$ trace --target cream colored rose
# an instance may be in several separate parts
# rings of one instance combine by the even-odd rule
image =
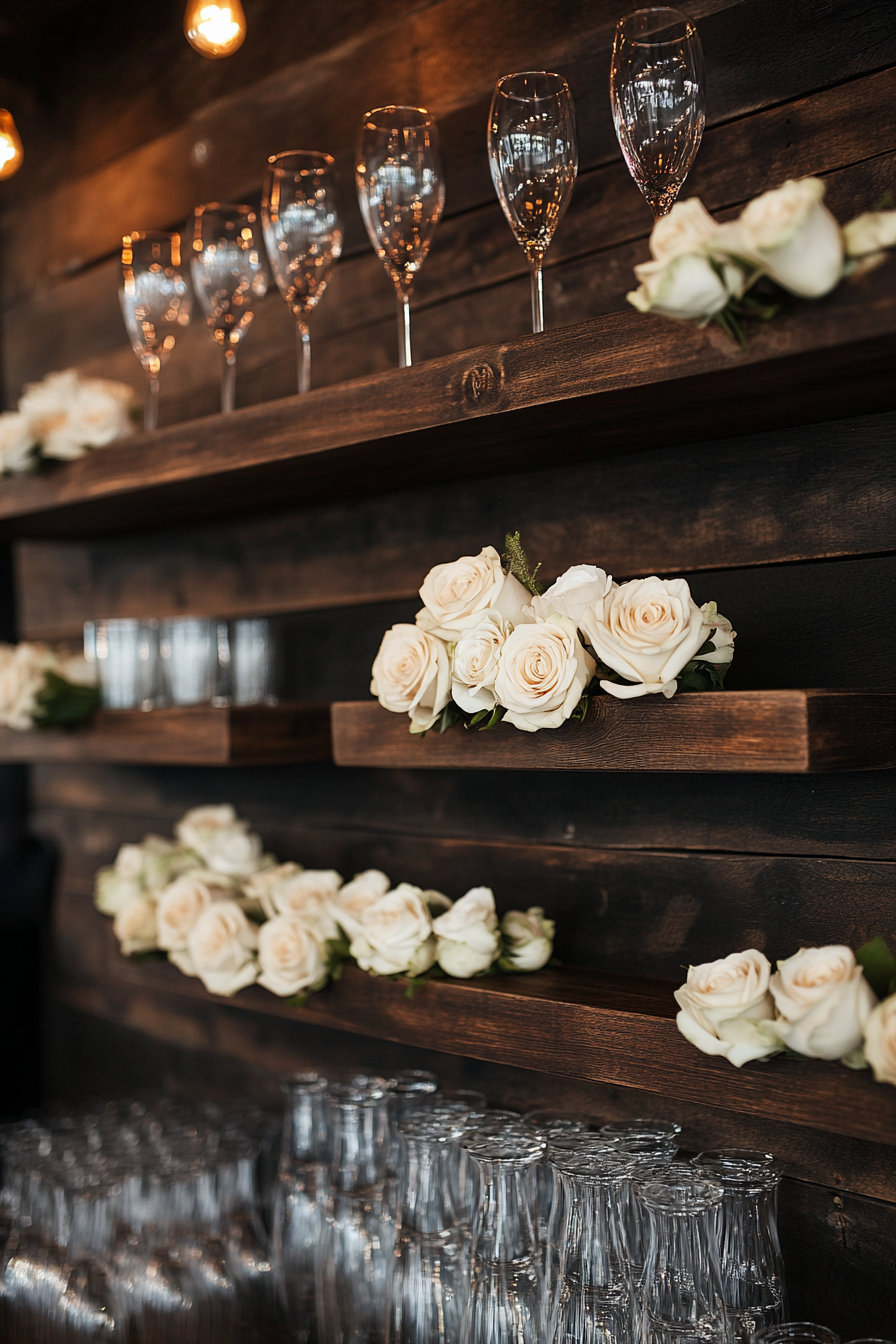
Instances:
[[[286,863],[264,871],[244,883],[245,895],[257,898],[269,920],[281,914],[293,914],[303,919],[307,927],[315,928],[322,941],[339,937],[339,930],[330,908],[331,902],[342,885],[342,877],[334,870],[306,870],[293,863]]]
[[[564,616],[555,615],[537,624],[516,626],[503,647],[495,688],[498,701],[507,710],[503,721],[525,731],[558,727],[571,716],[594,673],[595,663],[578,639],[575,622]]]
[[[700,609],[704,619],[705,633],[712,643],[712,649],[706,653],[695,655],[695,661],[706,661],[717,667],[732,662],[734,654],[734,641],[736,634],[729,621],[718,613],[714,602],[704,604]]]
[[[896,210],[863,213],[844,226],[843,233],[846,254],[851,257],[864,257],[896,246]]]
[[[462,632],[475,628],[485,610],[491,608],[514,625],[526,619],[524,610],[531,596],[514,576],[505,574],[497,551],[491,546],[485,546],[478,556],[464,556],[453,562],[436,566],[429,571],[420,590],[424,608],[416,617],[418,626],[449,642],[456,641]]]
[[[446,973],[456,978],[469,978],[488,969],[497,956],[501,947],[493,891],[486,887],[477,887],[470,890],[454,904],[452,908],[433,922],[433,930],[437,937],[436,960]]]
[[[862,1043],[864,1026],[878,1001],[851,949],[840,944],[817,948],[804,948],[790,958],[777,961],[778,971],[771,977],[770,986],[777,1012],[776,1031],[781,1040],[797,1053],[813,1058],[837,1060],[853,1051]]]
[[[37,695],[44,685],[46,670],[57,668],[57,659],[46,645],[23,642],[15,646],[0,644],[0,724],[19,731],[26,731],[33,727],[35,713],[37,709]]]
[[[285,912],[264,924],[259,931],[258,956],[260,971],[257,982],[279,997],[288,997],[322,987],[327,978],[327,968],[321,941],[317,933],[298,915]]]
[[[43,456],[65,460],[81,457],[88,448],[104,446],[134,432],[128,412],[134,395],[127,385],[103,379],[80,377],[74,369],[49,374],[41,383],[27,385],[19,404],[19,411],[26,419],[35,441],[40,443]]]
[[[703,327],[734,298],[741,297],[745,286],[745,275],[739,266],[727,261],[718,262],[715,267],[707,255],[687,253],[675,256],[670,261],[653,261],[635,265],[634,272],[640,287],[626,295],[627,301],[640,312],[653,312],[679,320],[692,321]]]
[[[690,967],[685,985],[674,992],[680,1008],[676,1021],[679,1031],[694,1045],[706,1054],[724,1056],[737,1068],[752,1060],[765,1058],[779,1051],[780,1045],[771,1029],[775,1006],[769,990],[771,967],[767,958],[759,951],[751,949],[716,961]]]
[[[571,567],[562,575],[541,595],[532,596],[531,609],[536,618],[543,621],[556,614],[568,617],[578,625],[582,613],[594,603],[602,601],[612,587],[612,579],[601,569],[595,566],[582,564]]]
[[[156,912],[158,946],[167,951],[186,951],[189,936],[202,914],[217,901],[232,900],[234,893],[232,883],[225,877],[201,870],[180,875],[158,894]]]
[[[330,899],[330,911],[335,921],[342,929],[350,942],[360,933],[362,917],[367,910],[390,890],[391,882],[388,876],[380,870],[370,869],[354,876],[352,881],[342,886]]]
[[[114,919],[113,930],[121,945],[121,951],[127,956],[155,949],[157,945],[156,904],[152,897],[142,894],[133,897],[122,905]]]
[[[19,412],[7,411],[0,414],[0,474],[26,474],[34,470],[35,463],[35,442],[27,418]]]
[[[512,627],[497,611],[488,608],[481,616],[480,623],[462,634],[455,645],[451,661],[451,697],[461,708],[470,713],[495,709],[494,683],[497,674],[501,650]]]
[[[764,193],[749,203],[737,220],[721,226],[711,244],[714,255],[733,255],[744,259],[790,292],[806,298],[818,298],[833,289],[841,278],[843,262],[843,240],[838,222],[822,203],[825,187],[818,178],[786,181],[780,188]]]
[[[514,970],[524,972],[536,971],[546,965],[552,956],[555,922],[544,917],[544,909],[540,907],[531,907],[526,911],[508,911],[499,923],[504,943],[501,961],[502,965],[506,962]]]
[[[702,612],[693,601],[687,582],[683,579],[667,580],[650,577],[615,586],[604,600],[582,613],[580,625],[600,662],[635,684],[625,686],[602,679],[601,687],[618,698],[630,698],[661,691],[668,697],[675,693],[677,676],[705,641],[709,633]]]
[[[215,902],[202,913],[188,937],[186,952],[169,952],[169,959],[185,973],[197,976],[210,993],[229,997],[256,980],[258,969],[254,954],[258,944],[258,932],[235,901]]]
[[[188,811],[175,828],[178,839],[198,854],[209,869],[228,875],[239,877],[249,876],[258,871],[264,862],[262,841],[257,834],[249,832],[249,822],[237,817],[232,805],[224,804],[199,807]]]
[[[103,867],[96,872],[94,883],[94,903],[98,911],[108,916],[114,917],[132,900],[143,894],[143,886],[139,880],[122,876],[114,867]]]
[[[395,889],[368,906],[361,915],[359,933],[351,940],[350,953],[362,969],[382,975],[397,974],[417,975],[428,969],[435,961],[435,939],[432,932],[432,922],[420,888],[402,882]]]
[[[651,254],[656,261],[667,262],[685,254],[700,254],[718,232],[719,226],[697,197],[675,202],[669,214],[655,221],[649,242]]]
[[[865,1022],[864,1031],[864,1053],[877,1081],[896,1085],[896,993],[880,1002],[873,1010]]]
[[[417,626],[397,623],[384,636],[372,668],[371,690],[383,707],[393,712],[410,714],[413,731],[427,731],[449,701],[451,690],[449,650],[443,641]]]

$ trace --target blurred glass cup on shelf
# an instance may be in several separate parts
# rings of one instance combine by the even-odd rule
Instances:
[[[277,704],[280,688],[280,645],[276,628],[268,619],[248,618],[231,621],[229,628],[229,650],[230,672],[229,695],[234,705]]]
[[[119,296],[123,319],[133,348],[147,376],[148,388],[144,406],[144,430],[152,433],[158,426],[159,378],[161,369],[175,347],[177,333],[189,324],[192,311],[192,296],[181,254],[181,235],[176,232],[133,231],[122,239],[122,285]]]
[[[84,657],[96,666],[103,708],[111,709],[151,709],[156,705],[159,693],[159,628],[157,620],[127,619],[92,620],[84,623]]]
[[[219,667],[218,622],[207,618],[187,617],[162,620],[160,624],[160,655],[163,689],[166,703],[176,706],[212,703],[218,693]]]
[[[297,368],[299,393],[309,392],[311,383],[311,345],[309,318],[325,291],[333,265],[341,254],[343,236],[336,205],[335,161],[328,154],[312,151],[287,151],[269,157],[263,186],[262,215],[264,239],[271,268],[279,290],[295,316],[297,324]]]
[[[256,212],[251,205],[210,203],[195,208],[191,268],[193,288],[216,342],[223,352],[221,411],[226,414],[234,410],[237,352],[253,319],[253,306],[267,292],[268,278],[263,256],[261,230]]]

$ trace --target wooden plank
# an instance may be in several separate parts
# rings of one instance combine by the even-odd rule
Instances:
[[[85,761],[211,765],[303,763],[330,759],[329,706],[284,704],[274,706],[257,705],[220,708],[207,705],[157,709],[150,712],[100,710],[89,724],[75,729],[24,733],[0,728],[0,762]]]
[[[106,449],[38,477],[10,480],[0,493],[3,536],[116,531],[220,513],[283,505],[300,494],[308,503],[347,488],[357,494],[427,479],[486,474],[543,461],[545,434],[565,433],[552,457],[571,461],[662,439],[670,443],[716,435],[737,420],[743,430],[854,411],[888,409],[892,399],[891,359],[896,347],[896,266],[891,265],[811,306],[800,305],[739,350],[721,333],[627,312],[410,368],[164,431],[131,445]],[[450,455],[440,450],[451,439]]]
[[[811,691],[748,691],[679,696],[659,703],[655,697],[623,702],[606,695],[593,698],[586,723],[570,723],[549,732],[527,733],[501,725],[489,733],[466,731],[461,725],[441,735],[429,733],[423,741],[411,735],[406,716],[387,714],[374,701],[333,703],[333,757],[338,765],[433,769],[492,769],[824,772],[829,770],[890,768],[896,763],[896,695],[886,692]]]

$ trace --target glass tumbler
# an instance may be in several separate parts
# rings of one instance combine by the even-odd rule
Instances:
[[[840,1337],[833,1331],[823,1326],[805,1322],[790,1322],[772,1326],[759,1332],[754,1338],[754,1344],[841,1344]]]
[[[133,619],[111,619],[84,623],[84,657],[96,665],[103,706],[110,709],[152,709],[157,702],[159,671],[159,622]]]
[[[284,1136],[272,1214],[271,1247],[282,1305],[288,1326],[296,1344],[308,1344],[315,1327],[315,1254],[323,1223],[323,1203],[326,1192],[326,1080],[316,1074],[302,1074],[280,1080],[285,1099]]]
[[[643,1344],[732,1344],[726,1318],[719,1254],[720,1217],[724,1188],[696,1172],[687,1171],[659,1179],[635,1180],[635,1192],[647,1212],[649,1222],[647,1252],[640,1287],[640,1330]]]
[[[205,618],[188,617],[162,620],[160,628],[160,650],[164,689],[168,703],[178,706],[210,703],[215,698],[218,676],[218,634],[216,621]]]
[[[229,640],[230,674],[232,702],[237,705],[260,704],[275,704],[278,698],[279,686],[279,644],[274,626],[268,619],[237,619],[230,623]]]

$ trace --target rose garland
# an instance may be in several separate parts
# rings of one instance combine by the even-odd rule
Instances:
[[[825,184],[815,177],[789,181],[751,201],[737,219],[719,226],[697,197],[676,203],[668,215],[655,222],[649,242],[652,259],[633,268],[639,286],[626,297],[639,312],[654,312],[703,327],[713,320],[743,344],[745,319],[771,319],[780,311],[780,289],[801,298],[818,298],[830,293],[845,276],[863,274],[883,263],[887,249],[896,246],[896,210],[881,210],[862,214],[842,228],[823,203]]]
[[[20,731],[58,727],[70,727],[90,717],[100,705],[100,695],[95,683],[95,668],[80,656],[70,657],[43,644],[23,642],[16,645],[0,644],[0,725]]]
[[[132,417],[137,412],[133,391],[128,385],[112,380],[82,377],[73,369],[49,374],[42,382],[27,385],[15,411],[0,413],[0,474],[29,474],[39,469],[41,459],[74,460],[94,448],[99,448],[133,433]]]
[[[414,625],[398,624],[385,633],[372,668],[371,690],[385,709],[411,717],[410,733],[421,735],[435,727],[441,732],[462,720],[469,728],[492,729],[501,721],[530,732],[586,717],[590,696],[601,689],[622,700],[657,693],[721,689],[733,655],[734,630],[712,601],[698,608],[684,579],[645,578],[617,585],[603,569],[585,563],[571,567],[547,589],[530,569],[517,532],[506,536],[504,562],[494,547],[430,569],[419,592],[424,605]]]
[[[706,1054],[723,1056],[738,1068],[752,1060],[764,1060],[779,1053],[841,1062],[854,1069],[871,1066],[876,1080],[896,1085],[896,960],[880,937],[853,952],[849,947],[836,945],[803,949],[778,963],[775,974],[763,953],[753,949],[689,968],[686,983],[674,993],[680,1009],[675,1022],[686,1039]]]
[[[540,969],[552,958],[554,925],[539,907],[509,912],[499,921],[491,888],[475,887],[454,903],[443,893],[402,882],[394,888],[381,870],[365,870],[346,883],[336,870],[310,870],[264,853],[261,840],[228,804],[193,808],[176,824],[174,841],[148,834],[140,844],[123,844],[113,865],[97,871],[94,898],[97,909],[114,919],[113,929],[126,957],[164,956],[186,975],[198,977],[210,993],[229,997],[253,982],[298,1005],[339,975],[347,959],[372,974],[408,980],[408,990],[434,974],[468,979],[491,971],[526,972]]]

